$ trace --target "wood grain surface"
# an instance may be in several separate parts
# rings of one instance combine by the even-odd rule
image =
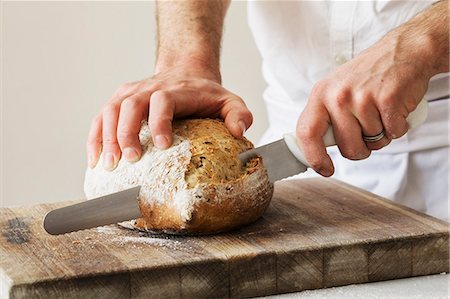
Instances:
[[[227,233],[212,236],[182,237],[155,235],[129,230],[113,225],[57,236],[48,235],[41,226],[42,217],[50,210],[73,203],[44,204],[26,207],[0,209],[0,226],[2,234],[0,241],[0,298],[199,298],[248,297],[423,275],[449,271],[449,224],[395,204],[376,196],[331,179],[318,178],[277,182],[271,206],[261,219],[252,225]]]

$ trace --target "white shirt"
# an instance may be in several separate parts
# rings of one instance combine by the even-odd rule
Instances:
[[[298,117],[305,106],[310,92],[314,84],[335,68],[344,63],[379,40],[390,30],[404,23],[421,11],[429,7],[434,1],[249,1],[248,6],[248,17],[250,27],[263,60],[263,74],[268,86],[263,94],[267,107],[270,128],[261,142],[265,143],[281,137],[283,133],[294,131]],[[410,132],[402,138],[396,140],[379,152],[388,153],[395,153],[420,150],[448,145],[448,117],[427,122],[419,129]],[[428,100],[448,96],[448,73],[436,77],[430,84],[430,88],[425,97]]]
[[[268,86],[264,93],[270,125],[259,144],[263,144],[281,138],[284,133],[294,131],[298,117],[304,108],[313,85],[335,68],[347,61],[382,38],[387,32],[409,20],[421,11],[429,7],[434,1],[250,1],[248,5],[249,24],[253,32],[256,44],[263,58],[263,74]],[[396,140],[381,150],[373,152],[367,160],[351,161],[342,157],[335,146],[328,150],[335,167],[335,173],[333,177],[444,220],[450,219],[449,202],[449,186],[446,179],[450,178],[449,139],[449,85],[448,73],[434,77],[425,96],[428,101],[440,98],[444,100],[430,102],[428,118],[425,123]],[[308,171],[299,177],[317,175],[312,171]]]

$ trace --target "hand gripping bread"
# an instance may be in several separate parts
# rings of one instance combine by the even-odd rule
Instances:
[[[142,217],[134,222],[135,228],[177,234],[204,234],[226,231],[253,222],[263,214],[270,202],[273,192],[273,185],[269,182],[266,170],[260,158],[255,158],[243,166],[238,158],[239,153],[253,147],[250,141],[235,139],[229,132],[222,121],[207,119],[193,119],[191,120],[178,120],[173,122],[174,144],[169,149],[161,150],[154,147],[147,124],[143,124],[139,137],[143,150],[142,158],[137,163],[130,163],[122,159],[115,170],[111,172],[104,170],[100,162],[95,168],[86,170],[85,185],[85,192],[88,199],[130,188],[138,185],[142,186],[139,197],[139,201]]]

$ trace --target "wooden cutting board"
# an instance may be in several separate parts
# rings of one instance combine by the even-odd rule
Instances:
[[[276,183],[274,198],[270,207],[263,217],[254,224],[233,232],[213,236],[191,237],[175,237],[160,235],[150,235],[112,225],[59,236],[48,235],[41,228],[41,219],[49,210],[72,203],[44,204],[28,207],[0,209],[0,228],[2,235],[0,242],[0,298],[13,298],[160,298],[243,297],[256,296],[399,278],[445,272],[449,272],[449,224],[392,203],[374,195],[334,180],[318,178],[286,181]]]

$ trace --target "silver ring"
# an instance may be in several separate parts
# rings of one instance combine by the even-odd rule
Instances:
[[[383,129],[379,134],[372,136],[370,136],[362,135],[362,138],[365,142],[372,143],[376,142],[384,138],[385,137],[385,133]]]

